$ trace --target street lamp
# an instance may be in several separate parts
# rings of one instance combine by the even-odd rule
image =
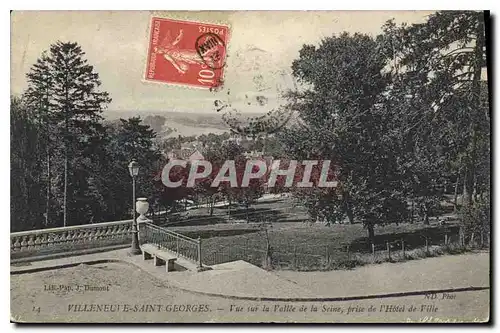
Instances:
[[[133,181],[133,214],[132,237],[132,242],[130,252],[133,255],[137,255],[142,253],[139,244],[138,233],[138,229],[136,215],[136,203],[135,182],[136,178],[139,172],[139,163],[134,159],[128,164],[129,171]]]

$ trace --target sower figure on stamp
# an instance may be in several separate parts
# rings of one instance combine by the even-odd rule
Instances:
[[[181,49],[176,45],[182,40],[183,34],[183,30],[181,29],[176,39],[172,43],[171,40],[170,31],[168,31],[166,36],[162,42],[159,47],[155,47],[154,52],[161,55],[174,66],[175,69],[181,74],[185,74],[189,68],[189,64],[194,64],[203,65],[204,61],[194,49]]]

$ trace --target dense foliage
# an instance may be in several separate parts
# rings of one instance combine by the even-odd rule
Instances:
[[[235,160],[238,177],[242,175],[246,161],[257,151],[262,159],[332,160],[339,185],[335,188],[292,188],[293,196],[308,209],[311,219],[328,223],[364,223],[370,238],[374,238],[376,225],[411,222],[417,218],[426,223],[441,212],[443,201],[450,200],[468,230],[488,229],[490,216],[490,119],[488,83],[483,74],[486,64],[485,20],[482,12],[435,12],[425,23],[397,25],[389,20],[378,36],[342,33],[324,39],[317,45],[304,45],[291,67],[298,88],[287,93],[287,104],[242,124],[233,116],[222,119],[231,127],[231,133],[161,138],[155,134],[170,125],[163,117],[159,124],[152,115],[145,122],[139,118],[122,119],[118,122],[104,122],[100,115],[112,99],[101,89],[99,76],[84,58],[85,54],[76,43],[56,43],[38,59],[27,75],[28,87],[24,94],[11,100],[11,176],[12,180],[11,227],[13,231],[115,220],[129,217],[131,213],[131,179],[126,165],[134,158],[142,165],[138,181],[138,196],[147,197],[153,208],[166,211],[185,199],[208,203],[210,215],[217,200],[243,204],[247,210],[266,189],[266,179],[253,179],[248,188],[234,188],[225,183],[215,188],[210,185],[226,159]],[[193,142],[214,167],[211,174],[197,182],[194,188],[166,188],[161,182],[161,169],[168,161],[167,153],[179,150]],[[176,169],[173,178],[186,180],[187,171]],[[279,182],[272,192],[291,191]]]
[[[305,88],[298,92],[290,92],[288,108],[298,114],[298,123],[282,133],[280,137],[291,157],[308,159],[320,156],[334,160],[341,185],[333,191],[316,190],[311,193],[296,192],[296,196],[308,207],[311,215],[332,222],[340,222],[346,217],[352,222],[361,221],[367,227],[370,237],[374,237],[374,225],[410,221],[415,213],[420,215],[425,223],[429,223],[429,216],[435,215],[446,193],[453,193],[453,183],[456,209],[459,188],[463,188],[463,203],[468,211],[472,205],[482,205],[489,193],[490,123],[486,81],[480,77],[486,63],[484,18],[482,12],[439,12],[429,16],[427,23],[397,26],[392,20],[384,25],[382,34],[374,38],[368,35],[344,33],[323,39],[319,46],[304,45],[292,66],[294,75]]]

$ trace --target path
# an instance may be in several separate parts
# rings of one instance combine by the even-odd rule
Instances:
[[[285,271],[277,272],[277,276],[293,281],[319,295],[345,296],[390,293],[404,291],[412,291],[436,289],[459,288],[474,286],[478,287],[489,286],[489,252],[472,254],[450,255],[409,261],[402,263],[385,263],[360,267],[352,270],[317,272],[305,272]]]
[[[82,265],[61,269],[21,274],[11,276],[11,314],[13,321],[46,322],[200,322],[402,322],[438,322],[483,321],[488,319],[489,300],[489,290],[465,292],[449,293],[454,299],[442,299],[442,293],[435,300],[426,299],[424,295],[349,301],[325,302],[279,302],[251,301],[199,295],[177,289],[173,280],[160,279],[135,266],[121,262],[112,262],[93,265]],[[478,274],[484,274],[484,254],[442,258],[466,264]],[[106,291],[93,291],[77,290],[76,285],[109,286]],[[49,285],[67,285],[74,289],[53,291],[46,290]],[[327,283],[327,273],[335,274],[340,272],[326,272],[320,275],[317,284]],[[385,312],[392,306],[405,306],[405,312]],[[238,285],[236,280],[232,285],[226,285],[227,292]],[[280,272],[280,276],[286,275],[290,277],[292,272]],[[302,277],[310,274],[296,273],[295,278]],[[257,286],[260,281],[260,275],[254,277]],[[415,312],[408,312],[409,306],[415,306]],[[350,280],[344,280],[344,287],[350,284]],[[217,279],[213,279],[204,283],[216,283]],[[408,263],[393,266],[406,267]],[[446,260],[449,267],[456,266]],[[369,270],[379,266],[363,268]],[[355,270],[344,273],[355,274]],[[312,290],[317,290],[312,283]],[[368,308],[375,309],[369,313]],[[37,263],[38,269],[43,266]],[[67,261],[63,264],[75,263]],[[456,269],[455,273],[462,273]],[[227,283],[227,279],[220,282]],[[438,264],[443,261],[434,261]],[[265,311],[266,306],[270,312]]]
[[[332,298],[420,291],[475,287],[489,287],[489,252],[437,257],[392,264],[388,263],[366,266],[344,271],[311,272],[277,271],[269,272],[245,262],[240,261],[213,266],[213,270],[198,272],[186,271],[165,273],[165,267],[155,267],[151,260],[143,261],[141,256],[129,256],[127,249],[51,260],[34,262],[27,266],[11,266],[11,272],[34,271],[49,267],[67,267],[80,262],[92,263],[110,261],[122,261],[135,265],[147,273],[180,289],[211,295],[221,295],[230,297],[257,298],[278,298],[291,299]]]

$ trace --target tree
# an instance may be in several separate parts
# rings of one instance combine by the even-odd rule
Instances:
[[[51,161],[57,141],[54,135],[54,127],[53,111],[50,106],[50,101],[52,90],[53,81],[47,52],[44,52],[27,74],[28,87],[23,96],[24,103],[31,111],[31,119],[25,118],[24,122],[32,122],[38,133],[36,143],[38,147],[37,151],[44,151],[46,156],[40,156],[40,163],[46,165],[45,172],[45,226],[49,225],[51,215],[52,169]],[[40,180],[43,175],[44,172],[40,172]]]
[[[211,185],[217,174],[224,164],[226,160],[235,160],[243,155],[243,151],[242,147],[231,141],[226,141],[219,145],[212,145],[205,153],[205,159],[211,163],[212,167],[212,172],[202,183],[206,191],[205,194],[209,196],[212,201],[215,195],[219,195],[226,198],[228,202],[228,219],[231,212],[231,204],[238,200],[239,188],[233,188],[226,182],[221,182],[217,188],[211,187]]]
[[[75,202],[80,197],[81,185],[89,171],[82,165],[78,163],[84,160],[92,164],[92,153],[99,145],[104,133],[100,113],[111,100],[106,92],[99,90],[100,82],[98,75],[84,57],[85,54],[77,43],[69,42],[58,42],[50,46],[49,53],[44,53],[27,75],[29,84],[25,96],[31,107],[35,107],[47,131],[47,196],[50,196],[52,179],[51,174],[53,169],[56,176],[54,180],[57,185],[57,190],[62,187],[62,195],[58,191],[54,196],[61,202],[63,226],[68,225],[68,213],[70,210],[77,215],[81,210],[77,210]],[[56,161],[52,168],[51,155],[63,162]],[[73,208],[68,208],[71,202]]]
[[[400,81],[397,89],[412,97],[413,102],[418,105],[418,116],[409,123],[408,131],[414,131],[415,135],[431,122],[435,122],[441,125],[438,132],[440,144],[452,152],[447,156],[448,160],[455,160],[455,178],[458,179],[463,170],[464,178],[464,204],[471,205],[473,201],[473,194],[477,185],[478,167],[481,157],[489,158],[489,152],[483,153],[483,149],[489,149],[489,110],[480,99],[487,87],[481,83],[481,72],[486,65],[485,32],[484,13],[471,11],[443,11],[429,16],[428,20],[424,23],[396,28],[393,23],[386,25],[386,41],[393,41],[392,56],[396,67],[400,70],[398,77]]]
[[[338,212],[341,214],[326,214],[325,218],[333,222],[338,221],[348,210],[354,219],[359,219],[367,227],[370,240],[374,240],[374,225],[399,222],[406,215],[406,206],[403,194],[401,178],[401,164],[396,154],[399,150],[391,127],[392,111],[386,106],[384,93],[390,81],[390,76],[383,71],[388,59],[381,51],[379,43],[367,35],[343,33],[339,36],[325,38],[318,47],[305,44],[299,53],[299,58],[292,63],[293,74],[304,87],[302,92],[290,93],[288,108],[298,112],[297,124],[280,134],[280,138],[284,145],[284,150],[289,152],[291,159],[331,159],[335,165],[338,180],[342,185],[333,192],[320,189],[312,189],[317,202],[323,203],[323,211]]]
[[[130,200],[124,200],[124,198],[130,198],[131,188],[131,178],[128,168],[128,164],[134,159],[140,164],[140,171],[136,182],[138,196],[144,196],[153,201],[159,197],[162,189],[158,185],[158,174],[161,174],[161,169],[166,162],[154,142],[156,137],[156,133],[148,125],[144,125],[140,117],[133,117],[128,119],[120,119],[119,125],[108,128],[108,132],[111,139],[106,153],[109,157],[107,157],[109,174],[107,183],[109,187],[109,196],[108,201],[112,202],[118,207],[118,211],[128,213],[132,208],[132,204]]]
[[[43,138],[43,130],[39,128],[39,125],[34,114],[20,98],[15,97],[11,97],[10,137],[11,165],[11,231],[19,231],[39,228],[43,227],[42,219],[45,209],[43,196],[40,196],[46,184],[41,177],[44,172],[44,166],[41,162],[44,158],[45,149],[43,147],[44,143]]]
[[[111,101],[107,93],[97,90],[101,84],[98,74],[94,72],[93,66],[87,64],[87,60],[83,58],[85,54],[77,43],[64,42],[58,42],[50,47],[49,66],[53,81],[53,89],[51,93],[51,103],[60,135],[63,143],[64,169],[63,212],[63,225],[67,226],[68,197],[75,194],[68,192],[68,187],[71,180],[71,163],[74,158],[87,147],[94,144],[98,141],[102,128],[99,122],[102,118],[100,114],[105,106]]]
[[[162,174],[160,171],[154,179],[155,190],[154,199],[160,207],[163,207],[166,211],[164,215],[166,219],[168,212],[174,212],[176,209],[180,200],[185,199],[190,196],[193,192],[192,188],[188,188],[186,185],[189,176],[188,171],[191,165],[187,165],[185,169],[180,166],[174,166],[170,171],[169,176],[171,181],[174,182],[182,181],[180,187],[166,187],[162,180]]]
[[[229,188],[227,189],[232,195],[235,200],[243,204],[245,208],[245,212],[247,223],[251,222],[250,221],[249,216],[249,211],[250,207],[257,199],[263,195],[264,191],[264,185],[265,181],[264,177],[250,179],[248,186],[242,186],[242,181],[246,169],[247,159],[244,155],[240,155],[235,158],[236,175],[236,179],[239,186],[235,188]],[[258,171],[258,167],[255,166],[252,171],[254,173]]]

